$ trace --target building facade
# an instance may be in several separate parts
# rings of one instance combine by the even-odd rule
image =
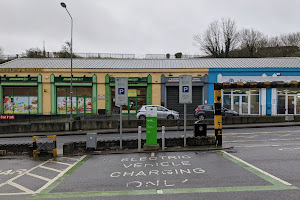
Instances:
[[[115,106],[115,77],[128,77],[128,106],[123,108],[123,115],[135,115],[142,105],[161,105],[183,113],[183,105],[179,103],[179,75],[192,75],[193,96],[192,103],[187,105],[187,114],[193,114],[195,108],[201,104],[214,104],[214,92],[213,83],[219,82],[300,81],[300,58],[261,58],[213,59],[163,59],[159,60],[127,59],[73,59],[73,90],[72,99],[70,99],[70,59],[32,59],[20,58],[0,65],[0,114],[48,115],[66,115],[72,113],[80,115],[104,114],[109,115],[119,114],[119,107]],[[229,109],[235,110],[242,115],[300,115],[300,92],[298,88],[281,88],[275,89],[263,88],[257,89],[223,90],[222,95],[222,105]]]

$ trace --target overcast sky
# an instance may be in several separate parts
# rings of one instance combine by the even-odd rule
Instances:
[[[257,29],[270,36],[280,35],[280,34],[300,31],[300,0],[64,0],[74,20],[73,51],[79,53],[116,53],[151,54],[161,54],[181,52],[192,55],[203,53],[193,46],[193,35],[204,32],[210,22],[226,17],[236,20],[238,27]],[[46,51],[59,51],[64,41],[70,40],[70,18],[65,9],[60,6],[60,0],[0,0],[0,45],[4,50],[4,54],[13,54],[25,52],[29,48],[36,47],[43,48],[43,41],[45,41]]]

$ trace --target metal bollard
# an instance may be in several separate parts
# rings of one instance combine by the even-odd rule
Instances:
[[[141,150],[141,136],[142,130],[141,126],[138,126],[138,152],[142,151]]]
[[[162,149],[164,152],[165,148],[165,126],[162,126]]]

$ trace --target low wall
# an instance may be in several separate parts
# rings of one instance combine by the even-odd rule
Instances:
[[[68,143],[63,144],[63,153],[64,155],[68,155],[87,152],[86,151],[86,142],[72,142]],[[187,146],[204,146],[215,145],[215,137],[187,137],[186,140]],[[97,148],[96,150],[100,151],[105,150],[118,149],[120,145],[120,141],[118,140],[111,140],[109,141],[98,141],[97,144]],[[183,146],[184,144],[184,138],[166,138],[165,141],[165,147],[170,147]],[[124,140],[122,141],[122,145],[123,149],[137,149],[138,147],[138,141],[139,140],[136,139],[132,140]],[[156,140],[161,147],[162,146],[162,142],[161,138]],[[141,143],[143,147],[146,142],[147,141],[143,139]]]
[[[33,122],[31,123],[23,123],[0,124],[0,134],[15,133],[38,132],[56,132],[65,131],[66,122]],[[285,122],[285,116],[227,116],[223,118],[223,124],[240,124],[263,123],[268,123]],[[73,122],[73,130],[89,130],[112,129],[119,129],[119,120],[81,120]],[[184,126],[184,121],[182,120],[158,120],[157,127],[166,126],[164,127]],[[146,120],[123,120],[123,128],[135,128],[139,126],[146,127]],[[187,120],[187,126],[193,126],[196,120],[197,119]],[[211,120],[206,120],[207,125],[213,125],[215,121]],[[295,116],[295,121],[300,121],[300,116]]]

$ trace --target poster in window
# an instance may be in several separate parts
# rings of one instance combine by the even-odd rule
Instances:
[[[78,97],[78,113],[84,113],[84,97]]]
[[[66,97],[57,97],[57,114],[66,114]]]
[[[85,98],[86,109],[86,113],[92,113],[92,98]]]
[[[72,97],[72,113],[76,113],[76,97]],[[71,112],[71,104],[70,97],[67,97],[67,114],[70,114]]]
[[[28,106],[28,102],[29,98],[27,97],[18,96],[14,96],[14,114],[29,114]]]
[[[37,97],[29,97],[29,110],[30,114],[37,114],[38,106],[38,102]]]
[[[13,114],[13,98],[10,96],[5,96],[4,99],[4,114]]]

